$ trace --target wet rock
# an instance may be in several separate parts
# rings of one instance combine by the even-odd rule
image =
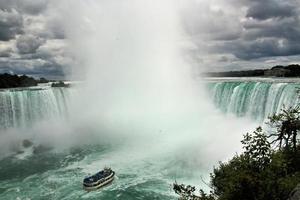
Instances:
[[[25,148],[27,148],[32,146],[33,144],[30,140],[26,139],[24,141],[23,139],[22,146]]]
[[[50,148],[52,147],[41,145],[37,145],[39,146],[35,146],[33,149],[33,153],[36,154],[38,154],[46,152],[52,149]]]
[[[15,153],[18,154],[23,154],[24,152],[25,151],[19,150]]]
[[[51,86],[52,87],[69,87],[69,84],[64,83],[63,81],[59,81],[59,82],[52,83]]]
[[[40,83],[48,83],[50,81],[46,79],[42,77],[43,78],[41,78],[37,81]]]

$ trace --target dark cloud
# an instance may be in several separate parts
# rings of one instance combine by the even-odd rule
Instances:
[[[239,21],[238,17],[233,13],[227,13],[226,9],[222,10],[223,9],[213,9],[209,6],[205,4],[199,4],[193,1],[191,1],[189,9],[184,12],[182,21],[186,31],[189,33],[192,38],[196,40],[205,38],[206,39],[208,38],[212,40],[233,40],[237,39],[241,36],[242,30],[242,26]],[[226,26],[226,28],[223,27]]]
[[[64,25],[62,23],[61,19],[57,17],[53,17],[53,18],[48,19],[46,23],[45,24],[45,30],[47,30],[47,31],[39,33],[39,36],[44,38],[55,39],[65,39],[65,34]]]
[[[1,0],[0,3],[0,9],[4,11],[10,11],[14,8],[16,8],[16,1],[14,0]]]
[[[10,57],[13,51],[11,48],[7,48],[3,50],[0,50],[0,57]]]
[[[42,12],[47,8],[48,4],[48,0],[1,0],[0,3],[0,9],[8,11],[16,10],[21,13],[27,14],[34,15],[40,14]]]
[[[218,60],[220,62],[228,62],[230,59],[229,58],[225,56],[221,56]]]
[[[207,64],[215,62],[229,65],[234,62],[235,67],[239,65],[238,62],[254,62],[263,59],[278,57],[300,55],[300,0],[223,0],[197,1],[190,0],[189,8],[183,14],[183,24],[189,36],[196,46],[196,50],[190,51],[197,63],[202,63]],[[70,55],[65,54],[66,48],[63,44],[65,40],[65,35],[63,21],[57,12],[57,8],[54,1],[48,0],[0,0],[0,40],[3,44],[0,43],[0,72],[12,70],[16,73],[41,74],[51,74],[51,76],[61,76],[65,70],[71,64]]]
[[[225,1],[217,0],[205,7],[200,3],[189,10],[194,14],[188,14],[189,17],[196,18],[189,21],[185,27],[192,36],[197,36],[192,38],[199,50],[199,55],[204,51],[208,52],[208,60],[212,61],[215,57],[216,62],[225,63],[229,61],[221,56],[231,54],[241,62],[252,62],[266,58],[270,58],[279,57],[286,57],[299,56],[300,61],[300,1],[296,0],[242,0],[238,1],[232,0]]]
[[[246,31],[244,35],[244,39],[247,40],[254,40],[258,38],[264,38],[266,37],[282,39],[286,39],[292,42],[300,42],[300,23],[299,19],[295,18],[288,18],[286,19],[278,20],[272,21],[274,20],[271,20],[267,22],[263,21],[264,22],[258,21],[252,22],[244,24],[244,27]]]
[[[18,6],[19,4],[19,9],[24,11],[24,12],[32,15],[36,15],[41,13],[42,12],[47,8],[48,4],[48,0],[19,0],[17,4]]]
[[[11,39],[15,38],[16,35],[22,33],[23,20],[22,15],[15,10],[10,11],[12,12],[5,11],[0,9],[0,41],[8,41]]]
[[[299,55],[300,53],[300,43],[296,43],[288,41],[289,40],[283,39],[279,40],[278,38],[261,38],[254,41],[241,41],[243,40],[227,42],[227,43],[222,45],[218,45],[214,46],[215,50],[221,52],[219,53],[230,52],[238,58],[243,60],[247,60],[256,59],[264,57],[285,56]]]
[[[250,3],[243,26],[244,30],[243,35],[237,40],[228,43],[224,43],[224,49],[232,53],[237,57],[244,60],[255,59],[265,57],[300,55],[300,19],[299,2],[291,0],[287,1],[273,0],[267,0],[263,1],[254,1],[254,3]]]
[[[38,76],[57,77],[62,77],[65,71],[71,63],[70,56],[65,54],[65,44],[64,40],[65,36],[60,16],[57,14],[54,5],[56,3],[49,0],[0,0],[0,73],[6,72],[20,74],[26,74]],[[53,2],[52,7],[48,5]],[[49,7],[51,8],[49,12]]]
[[[31,75],[37,77],[41,77],[43,76],[49,78],[63,78],[64,74],[64,68],[66,67],[58,63],[45,60],[41,59],[25,60],[21,59],[0,59],[0,73],[7,73],[24,74]]]
[[[35,53],[38,48],[45,42],[43,39],[30,35],[23,35],[19,37],[16,42],[16,46],[20,54],[30,54]]]
[[[296,15],[296,8],[294,4],[290,1],[284,0],[285,1],[275,0],[263,0],[259,1],[251,1],[253,2],[251,6],[249,8],[246,17],[251,17],[255,19],[261,20],[265,20],[271,18],[280,18],[291,17]]]

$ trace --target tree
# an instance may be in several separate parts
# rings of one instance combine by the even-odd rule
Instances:
[[[271,157],[271,146],[268,140],[267,136],[263,131],[261,127],[259,127],[251,134],[247,133],[244,137],[244,139],[240,142],[244,145],[243,148],[245,150],[244,154],[250,165],[254,167],[258,170],[262,170],[270,163]]]
[[[279,114],[275,114],[270,117],[269,118],[270,122],[269,120],[268,124],[276,128],[276,132],[272,134],[270,134],[270,137],[275,137],[275,139],[271,142],[274,143],[279,143],[279,148],[283,147],[287,149],[291,148],[295,151],[296,151],[298,142],[297,139],[297,134],[299,133],[300,129],[300,105],[296,105],[298,106],[287,108],[289,109],[282,109],[280,113]]]
[[[200,196],[196,195],[195,193],[196,189],[194,186],[188,185],[187,186],[183,184],[177,184],[176,182],[174,183],[173,184],[173,189],[177,195],[178,194],[180,196],[180,200],[215,200],[214,196],[211,194],[207,195],[204,191],[200,189],[199,194],[200,192]]]
[[[265,190],[265,186],[263,182],[261,177],[263,173],[269,166],[271,161],[272,153],[271,146],[265,133],[263,132],[261,127],[259,127],[252,133],[247,133],[242,141],[244,151],[242,154],[234,156],[231,160],[226,163],[220,163],[218,167],[216,167],[211,175],[211,185],[213,186],[214,194],[220,198],[217,199],[223,200],[244,199],[242,200],[264,199],[259,197],[261,195],[266,197]]]
[[[300,105],[288,109],[282,109],[279,114],[275,114],[269,118],[270,120],[269,124],[275,127],[275,131],[269,135],[264,133],[260,126],[251,134],[247,133],[241,142],[243,145],[244,152],[236,155],[227,162],[220,162],[218,166],[214,168],[211,178],[210,185],[213,191],[208,195],[200,190],[200,196],[194,196],[195,187],[190,186],[180,185],[176,193],[180,195],[181,199],[188,200],[212,200],[216,199],[221,200],[268,200],[273,199],[275,200],[288,199],[291,192],[299,183],[300,177],[300,145],[297,137],[300,130]],[[270,147],[272,143],[279,143],[279,149]],[[270,137],[274,137],[273,140],[269,141]]]

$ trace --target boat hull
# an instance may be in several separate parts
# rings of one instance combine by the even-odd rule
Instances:
[[[114,180],[114,176],[115,174],[113,171],[112,175],[111,175],[108,177],[102,182],[100,182],[91,186],[90,186],[83,184],[83,188],[87,191],[91,191],[96,190],[102,187],[107,185],[113,181]]]

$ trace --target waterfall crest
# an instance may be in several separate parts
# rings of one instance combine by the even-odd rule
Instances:
[[[300,98],[298,98],[297,89],[300,88],[300,83],[294,83],[262,82],[247,82],[243,81],[231,82],[217,81],[215,82],[208,82],[207,85],[208,90],[215,105],[223,112],[229,114],[234,114],[239,117],[247,117],[255,120],[261,122],[265,121],[271,113],[278,113],[283,106],[288,107],[293,106],[300,103]],[[57,88],[43,87],[41,88],[31,88],[4,90],[0,91],[0,111],[1,115],[0,122],[0,129],[14,127],[20,128],[28,127],[44,119],[46,120],[55,118],[60,120],[65,119],[69,112],[69,104],[73,89],[67,88]]]
[[[212,97],[214,103],[222,112],[230,114],[234,114],[240,117],[249,117],[260,122],[265,121],[271,114],[278,113],[284,106],[287,108],[295,105],[299,103],[299,98],[297,92],[297,88],[300,88],[300,83],[289,83],[267,82],[246,82],[242,81],[234,82],[218,82],[212,82],[208,83],[208,90]]]
[[[57,119],[61,119],[65,118],[68,112],[68,103],[70,96],[70,90],[66,88],[59,88],[41,87],[39,88],[32,88],[16,89],[4,90],[0,91],[0,111],[1,115],[0,120],[0,129],[13,127],[20,128],[25,128],[30,126],[42,120],[46,120],[55,118]]]

